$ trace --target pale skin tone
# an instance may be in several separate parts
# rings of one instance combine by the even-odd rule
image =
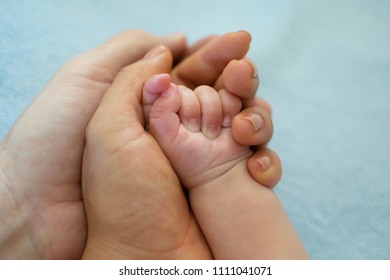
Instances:
[[[232,136],[232,122],[241,109],[241,100],[223,88],[218,92],[210,86],[199,86],[193,91],[183,86],[177,86],[170,82],[169,74],[161,74],[150,77],[145,84],[142,99],[150,132],[157,140],[170,161],[184,186],[189,189],[189,195],[192,209],[215,258],[220,259],[302,259],[307,258],[305,251],[274,193],[256,182],[247,171],[246,162],[252,153],[249,146],[241,145]]]
[[[144,59],[128,67],[117,76],[112,86],[106,93],[87,130],[87,141],[83,163],[83,193],[88,222],[89,236],[84,258],[103,258],[202,259],[212,258],[212,254],[189,207],[179,181],[170,163],[153,137],[145,130],[141,100],[142,88],[145,80],[152,74],[169,71],[171,60],[169,53],[161,49],[156,49]],[[246,53],[249,41],[246,33],[238,33],[239,37],[244,36],[243,40],[237,40],[237,35],[229,34],[223,40],[233,38],[236,43],[231,45],[224,42],[223,46],[236,46],[241,48],[240,56]],[[261,132],[252,129],[246,133],[256,139]],[[219,64],[210,71],[215,74],[225,70]],[[232,61],[221,56],[218,60],[228,64]],[[153,72],[145,69],[145,65],[153,64]],[[209,65],[203,62],[189,65]],[[246,78],[253,81],[253,73]],[[206,54],[197,54],[203,60]],[[215,46],[212,40],[211,47]],[[141,149],[145,153],[140,154]]]
[[[199,65],[208,65],[203,70],[208,81],[216,86],[224,85],[224,78],[232,82],[231,88],[237,86],[237,94],[248,103],[247,113],[263,115],[270,120],[267,103],[253,99],[258,80],[251,81],[252,91],[244,91],[229,75],[251,71],[251,66],[243,58],[250,40],[245,32],[208,39],[187,50],[183,36],[157,37],[138,31],[128,31],[116,37],[97,48],[79,56],[67,63],[48,84],[20,118],[0,146],[0,258],[31,259],[39,258],[52,259],[80,258],[84,252],[84,258],[210,258],[210,252],[182,194],[176,175],[168,166],[168,162],[154,141],[144,134],[139,100],[143,82],[150,75],[171,70],[172,57],[167,48],[157,47],[163,52],[153,59],[138,60],[154,46],[163,44],[168,47],[177,61],[187,52],[189,57],[171,71],[175,82],[188,84],[187,80]],[[105,154],[125,170],[127,179],[118,176],[109,186],[123,185],[124,189],[104,188],[99,184],[86,186],[83,194],[87,205],[83,204],[81,189],[81,169],[84,147],[87,161],[94,154],[117,151],[115,147],[128,148],[124,156]],[[272,158],[277,158],[274,153],[259,146],[259,150],[248,164],[253,177],[271,187],[277,182],[280,176],[280,166],[276,160],[262,173],[256,161],[265,154]],[[125,208],[118,206],[126,194],[149,198],[149,202],[140,200],[141,204],[149,205],[151,201],[155,202],[155,211],[166,202],[167,208],[157,216],[153,215],[153,207],[142,213],[136,209],[142,205],[130,205],[126,199]],[[247,137],[257,145],[265,144],[272,135],[261,130],[246,130]],[[154,224],[155,235],[139,239],[137,233],[149,225]],[[159,227],[159,221],[169,219],[172,213],[177,213],[182,220],[171,219],[171,228]],[[152,166],[160,163],[160,172],[156,172],[153,182],[149,181],[149,171],[142,166]],[[216,59],[210,59],[210,55],[222,44],[229,45],[224,54]],[[143,222],[124,225],[122,217],[136,217]],[[104,149],[93,150],[92,146],[106,139]],[[88,125],[87,136],[88,145],[85,149],[85,130],[93,115],[95,120]],[[87,210],[89,236],[86,249],[87,223],[84,209]],[[122,160],[130,154],[131,159],[123,166]],[[105,195],[107,190],[112,198],[120,198],[111,200]],[[172,191],[163,192],[166,184]],[[160,185],[155,182],[161,182],[161,176],[166,180]],[[113,212],[111,217],[107,216],[108,209]],[[138,137],[144,141],[130,141]],[[149,157],[153,157],[153,163],[147,162]],[[133,235],[127,236],[128,230],[133,231]],[[85,174],[93,179],[95,174]],[[112,95],[118,91],[124,95]],[[127,125],[134,129],[124,130]],[[227,65],[233,58],[237,61]],[[124,183],[131,178],[131,184]],[[129,141],[126,146],[121,141]],[[205,83],[200,80],[194,83]]]

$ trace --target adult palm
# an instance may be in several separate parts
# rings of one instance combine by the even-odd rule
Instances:
[[[87,233],[87,225],[81,186],[81,169],[85,143],[85,131],[103,96],[110,86],[118,72],[125,66],[137,61],[154,46],[164,44],[169,47],[175,59],[180,58],[186,50],[185,41],[181,35],[166,38],[153,36],[139,31],[128,31],[116,37],[97,48],[73,59],[63,67],[22,115],[0,146],[0,219],[2,226],[0,233],[0,257],[5,258],[32,259],[36,258],[53,259],[69,259],[81,257],[85,248]],[[194,81],[189,78],[199,69],[198,65],[206,65],[202,72],[207,74],[209,84],[216,80],[216,85],[221,83],[220,76],[224,68],[230,60],[243,58],[249,45],[248,34],[241,34],[218,37],[219,42],[231,47],[225,49],[225,54],[216,58],[210,55],[219,47],[218,43],[208,47],[210,38],[202,42],[189,51],[190,56],[173,70],[172,75],[176,81],[195,86],[205,80]],[[187,216],[192,226],[183,227],[193,233],[185,236],[197,236],[201,249],[195,258],[211,256],[190,211]],[[180,191],[176,189],[174,193],[179,194],[181,203],[175,205],[177,211],[189,208]],[[158,154],[158,148],[152,144],[153,139],[140,137],[147,144],[151,144],[156,150],[150,149]],[[175,175],[170,172],[169,182],[177,182]],[[177,197],[167,196],[166,201],[176,201]],[[169,174],[169,163],[165,162],[165,169]],[[188,257],[185,251],[180,257]],[[156,224],[155,229],[163,229]],[[123,70],[122,77],[127,72]],[[157,237],[159,232],[154,230]],[[111,257],[106,254],[103,258]]]
[[[185,40],[183,36],[164,37],[156,37],[140,31],[129,31],[121,34],[95,49],[76,57],[64,65],[22,115],[1,144],[0,149],[0,174],[1,186],[0,219],[3,228],[0,234],[0,258],[25,258],[64,259],[81,258],[84,249],[86,238],[86,225],[85,214],[81,191],[81,167],[85,141],[85,130],[102,97],[121,68],[138,60],[150,49],[159,44],[165,44],[170,47],[174,55],[178,57],[185,51]]]

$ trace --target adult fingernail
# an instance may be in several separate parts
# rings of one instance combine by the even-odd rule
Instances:
[[[257,79],[258,77],[258,73],[257,68],[253,62],[247,59],[244,60],[251,66],[252,70],[252,77],[253,79]]]
[[[263,120],[260,115],[255,114],[251,114],[244,118],[244,119],[250,122],[253,127],[255,133],[256,132],[263,127]]]
[[[248,31],[244,30],[239,30],[235,33],[248,33]]]
[[[152,59],[156,57],[166,51],[166,47],[164,45],[161,45],[157,46],[148,52],[144,57],[144,59]]]
[[[270,167],[271,163],[271,161],[269,157],[265,156],[262,157],[258,159],[257,158],[257,163],[259,164],[261,171],[262,172],[263,172]]]
[[[186,37],[185,34],[184,34],[180,32],[175,32],[169,35],[168,36],[169,39],[176,40],[180,40]]]

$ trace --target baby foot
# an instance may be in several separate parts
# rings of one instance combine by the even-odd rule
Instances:
[[[241,101],[236,97],[225,90],[216,91],[212,88],[207,86],[198,87],[193,91],[183,86],[177,86],[171,82],[168,74],[154,75],[146,81],[142,97],[142,102],[145,114],[145,119],[149,126],[149,131],[159,143],[162,149],[171,163],[182,182],[188,189],[210,181],[220,176],[229,170],[241,160],[250,156],[251,152],[248,146],[243,146],[237,143],[232,136],[231,127],[233,118],[241,110]]]

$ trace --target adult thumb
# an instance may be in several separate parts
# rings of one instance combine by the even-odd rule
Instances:
[[[140,60],[122,69],[115,78],[111,86],[104,95],[100,105],[94,115],[87,129],[87,135],[93,136],[89,140],[92,138],[104,140],[108,135],[116,135],[123,131],[131,131],[131,135],[126,136],[134,139],[144,131],[144,124],[143,113],[141,103],[141,98],[143,86],[147,78],[152,75],[162,73],[166,73],[170,71],[172,66],[172,55],[167,47],[161,45],[154,48]]]

